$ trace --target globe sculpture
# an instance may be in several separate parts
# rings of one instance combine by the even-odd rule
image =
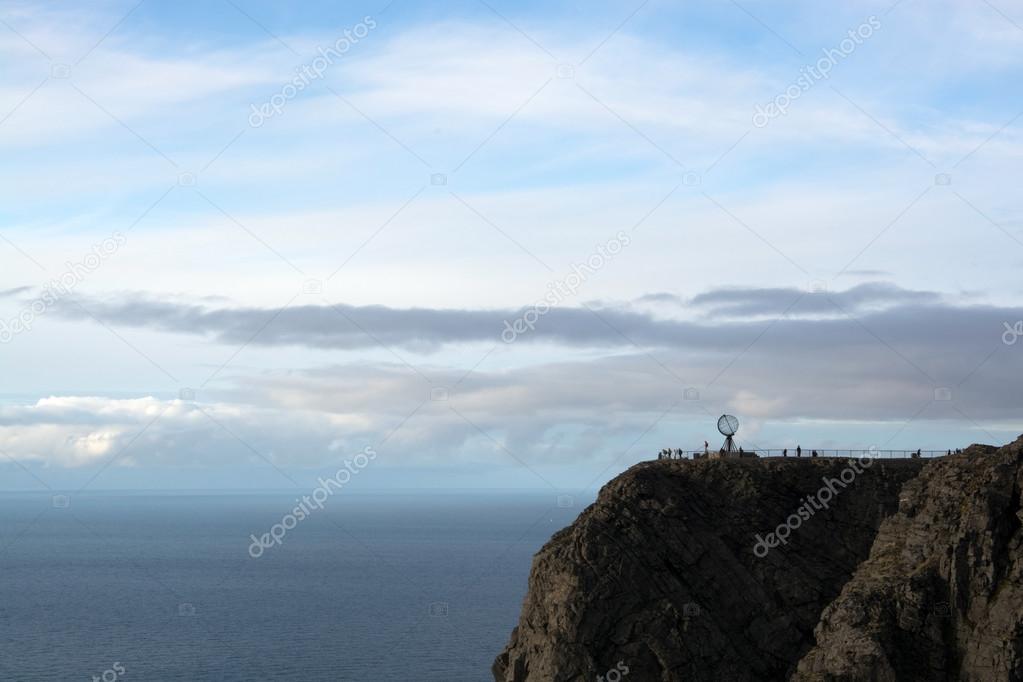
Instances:
[[[726,437],[725,442],[722,447],[722,450],[727,453],[737,452],[738,448],[734,444],[733,436],[737,433],[739,422],[736,416],[726,414],[721,416],[718,421],[717,426],[720,433]]]

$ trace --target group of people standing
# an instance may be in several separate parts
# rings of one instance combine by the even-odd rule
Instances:
[[[680,448],[667,448],[661,450],[658,454],[658,459],[684,459],[686,452]],[[697,459],[701,457],[705,457],[709,455],[709,443],[705,439],[703,452],[702,456],[698,451],[693,451],[693,459]]]

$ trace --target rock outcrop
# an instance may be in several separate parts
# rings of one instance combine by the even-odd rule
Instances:
[[[870,555],[833,603],[826,608],[816,630],[817,644],[803,659],[793,680],[971,681],[988,682],[1023,680],[1023,510],[1020,503],[1023,486],[1023,439],[998,450],[976,446],[965,453],[933,462],[902,491],[898,513],[883,523]]]
[[[813,642],[812,632],[822,611],[838,594],[868,553],[882,519],[897,511],[900,487],[920,471],[922,460],[877,461],[842,482],[843,470],[853,470],[845,459],[664,460],[638,464],[605,486],[594,503],[568,528],[559,532],[535,557],[520,621],[507,648],[494,663],[495,678],[501,682],[595,680],[623,662],[629,669],[629,679],[642,680],[784,680]],[[804,521],[796,511],[825,486],[824,479],[830,479],[836,494]],[[763,538],[787,521],[796,526],[784,544],[754,552],[758,534]]]
[[[865,469],[837,459],[654,461],[637,465],[606,485],[573,525],[557,533],[535,557],[519,625],[492,668],[497,682],[556,682],[630,679],[646,681],[881,680],[1023,680],[1023,597],[1020,494],[1023,471],[1023,439],[1001,449],[976,445],[960,455],[934,460],[878,460]]]

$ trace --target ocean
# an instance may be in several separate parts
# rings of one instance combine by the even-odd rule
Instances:
[[[448,682],[493,680],[489,669],[517,621],[533,554],[559,529],[569,524],[589,501],[560,499],[553,493],[499,492],[337,494],[281,535],[278,543],[253,544],[296,506],[296,494],[83,493],[65,498],[31,493],[0,493],[0,679],[30,682],[46,680],[163,681],[347,680],[373,682],[432,680]]]

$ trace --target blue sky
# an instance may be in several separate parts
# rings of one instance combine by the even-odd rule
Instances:
[[[1018,436],[1020,395],[1007,379],[1020,369],[1021,346],[1002,341],[1019,319],[1023,221],[1018,198],[1023,2],[910,1],[823,5],[808,2],[582,3],[273,3],[229,2],[0,3],[0,238],[0,338],[5,380],[0,397],[0,466],[9,476],[3,487],[277,487],[330,470],[345,453],[380,446],[371,485],[590,487],[663,447],[692,447],[719,440],[712,423],[722,411],[739,414],[748,445],[945,448]],[[501,340],[502,322],[517,320],[590,257],[601,263],[512,344]],[[827,79],[805,74],[827,54],[833,55]],[[253,112],[276,100],[277,109],[253,125]],[[47,283],[66,275],[71,286],[46,294]],[[319,49],[347,48],[326,62]],[[773,102],[786,110],[755,117]]]

